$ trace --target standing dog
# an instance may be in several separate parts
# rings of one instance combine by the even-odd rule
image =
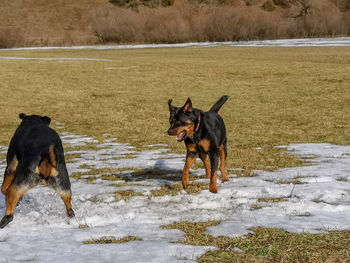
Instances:
[[[207,178],[210,178],[210,183],[209,188],[210,192],[217,193],[217,170],[220,157],[220,169],[222,177],[222,181],[224,182],[229,180],[226,174],[225,166],[227,155],[227,147],[226,128],[223,119],[218,114],[218,112],[221,107],[227,100],[229,96],[222,96],[207,113],[202,111],[203,110],[193,108],[190,98],[188,98],[184,106],[179,108],[172,105],[172,100],[168,101],[170,115],[169,122],[171,124],[167,134],[176,136],[177,141],[184,141],[187,149],[186,160],[182,177],[182,183],[184,188],[187,188],[189,181],[189,171],[196,159],[198,153],[200,158],[203,161]],[[210,165],[207,159],[207,155],[209,155]]]
[[[45,116],[31,115],[26,115],[22,113],[19,116],[22,121],[11,140],[7,154],[7,164],[1,189],[2,193],[5,195],[6,203],[6,211],[4,216],[0,222],[0,228],[4,227],[13,220],[13,216],[17,203],[28,190],[45,180],[46,184],[54,188],[61,197],[65,204],[68,218],[74,217],[74,212],[71,205],[71,187],[64,157],[64,153],[61,140],[58,134],[52,129],[49,126],[51,119]]]

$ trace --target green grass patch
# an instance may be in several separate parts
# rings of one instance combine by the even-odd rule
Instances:
[[[237,177],[237,178],[244,177],[254,177],[258,175],[252,171],[248,170],[243,170],[241,171],[236,171],[235,173]]]
[[[133,186],[142,186],[139,184],[134,184],[125,182],[121,182],[119,183],[114,184],[111,186],[118,187]]]
[[[99,149],[96,147],[97,143],[91,142],[84,142],[84,145],[78,146],[72,146],[69,144],[65,144],[63,145],[65,154],[67,151],[68,153],[72,151],[83,151],[94,150]],[[80,134],[85,135],[84,133],[80,133]]]
[[[299,234],[289,233],[279,229],[261,228],[256,228],[250,229],[255,233],[240,238],[218,237],[213,237],[204,233],[208,227],[218,225],[219,221],[210,221],[197,223],[187,222],[178,222],[162,227],[168,229],[179,229],[186,233],[184,240],[178,241],[180,243],[201,246],[216,246],[218,249],[214,251],[209,251],[197,259],[198,262],[265,262],[279,263],[282,262],[296,262],[300,263],[307,262],[346,262],[350,255],[348,247],[350,240],[350,231],[331,232],[327,234],[322,234],[314,235],[305,233]],[[233,248],[239,248],[242,252],[238,252]]]
[[[89,169],[89,171],[80,172],[76,172],[72,173],[70,177],[74,178],[75,179],[84,179],[83,176],[88,176],[89,174],[88,180],[94,180],[98,178],[99,177],[96,176],[101,175],[101,179],[106,180],[113,181],[122,180],[124,177],[119,174],[124,171],[130,169],[122,168],[98,168],[98,169],[88,165],[81,165],[80,168],[85,169]]]
[[[178,194],[183,190],[184,190],[182,184],[172,184],[168,185],[161,185],[160,189],[152,190],[151,191],[152,196],[164,196],[169,195],[174,196]],[[192,183],[188,185],[187,189],[185,189],[186,193],[189,194],[197,194],[204,190],[205,190],[209,188],[209,184],[207,183],[192,182]]]
[[[105,244],[120,243],[124,243],[128,242],[141,240],[140,238],[133,236],[129,236],[119,239],[114,238],[116,237],[110,236],[105,236],[107,237],[102,237],[98,239],[89,240],[87,241],[83,241],[83,244]]]
[[[81,154],[67,154],[66,152],[65,157],[65,162],[67,163],[71,163],[75,160],[73,159],[80,158]]]
[[[340,177],[342,178],[338,178],[337,181],[343,182],[347,182],[348,181],[348,177]]]
[[[258,201],[261,202],[272,202],[274,203],[287,201],[287,198],[281,198],[283,197],[276,198],[278,197],[273,198],[273,197],[271,198],[258,198]]]
[[[6,153],[0,153],[0,160],[5,160],[7,155]]]
[[[103,180],[113,181],[117,181],[122,180],[122,178],[114,174],[104,174],[106,175],[102,175],[101,178]]]
[[[299,184],[303,184],[301,181],[297,180],[281,180],[276,182],[278,183],[276,184],[295,184],[293,185]]]
[[[91,176],[87,178],[87,183],[89,184],[93,184],[94,182],[97,178],[98,177],[92,176]]]
[[[116,191],[115,194],[115,200],[117,201],[124,200],[128,200],[132,198],[133,197],[138,196],[142,196],[143,194],[139,192],[136,192],[132,190],[119,190],[121,191]]]
[[[151,190],[152,197],[153,196],[164,196],[169,195],[174,196],[178,194],[179,192],[183,190],[183,188],[182,184],[172,184],[168,185],[161,185],[159,189]]]
[[[74,172],[72,173],[71,173],[70,177],[75,179],[78,180],[82,179],[82,176],[86,174],[82,172]]]
[[[251,211],[261,209],[263,208],[263,206],[255,204],[251,206],[250,209]]]
[[[90,201],[94,203],[98,203],[100,200],[96,197],[92,197],[88,199]]]

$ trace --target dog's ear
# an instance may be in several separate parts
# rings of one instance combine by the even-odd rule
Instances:
[[[184,111],[189,112],[193,111],[192,110],[192,103],[190,98],[188,98],[184,106],[183,107]]]
[[[41,117],[41,118],[44,124],[49,125],[50,125],[51,119],[49,117],[45,116]]]
[[[174,110],[174,106],[172,104],[172,99],[169,99],[168,101],[169,111],[172,112]]]
[[[19,118],[23,120],[26,116],[26,114],[22,113],[20,113],[19,116]]]

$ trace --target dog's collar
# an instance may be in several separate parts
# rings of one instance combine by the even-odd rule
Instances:
[[[201,118],[200,114],[198,118],[198,123],[196,127],[195,131],[196,133],[199,129]]]
[[[200,114],[198,118],[198,122],[196,126],[196,127],[192,136],[190,136],[191,139],[195,141],[197,131],[199,130],[201,121],[201,116]]]

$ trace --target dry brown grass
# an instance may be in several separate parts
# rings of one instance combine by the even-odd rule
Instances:
[[[173,97],[175,105],[183,105],[187,97],[191,97],[195,107],[208,110],[221,95],[226,94],[231,96],[219,112],[226,122],[228,138],[228,168],[241,167],[247,170],[258,169],[273,169],[301,164],[293,157],[273,147],[277,145],[283,145],[293,142],[329,142],[339,144],[350,144],[350,111],[349,104],[350,92],[348,88],[350,67],[350,51],[348,47],[292,48],[245,48],[217,47],[215,48],[187,48],[99,51],[92,50],[74,51],[67,50],[45,51],[0,51],[0,56],[53,57],[86,57],[111,59],[111,62],[71,61],[62,62],[52,61],[29,61],[1,60],[0,75],[1,80],[0,87],[0,145],[7,145],[19,122],[18,113],[49,115],[53,119],[52,124],[58,121],[64,124],[64,130],[74,133],[95,136],[100,139],[106,138],[102,135],[108,133],[122,142],[128,142],[137,146],[161,143],[169,144],[172,150],[181,153],[185,153],[185,146],[166,134],[169,116],[167,100]],[[260,146],[261,150],[254,148]]]
[[[123,200],[128,200],[135,196],[142,196],[142,193],[138,192],[134,192],[133,190],[119,190],[121,191],[116,191],[115,194],[115,199],[116,201]]]
[[[326,262],[348,262],[350,255],[348,247],[350,243],[350,231],[338,232],[332,232],[328,234],[313,235],[305,233],[299,234],[289,233],[278,229],[252,228],[254,234],[239,238],[217,237],[213,237],[204,233],[208,227],[218,225],[218,221],[196,223],[188,222],[179,222],[163,227],[169,229],[180,229],[186,233],[185,239],[178,242],[186,244],[208,246],[216,246],[218,250],[208,252],[196,260],[200,262],[259,262],[264,263],[271,262],[290,262],[297,263],[311,262],[315,263]],[[239,248],[241,252],[235,250],[234,248]]]
[[[155,190],[151,190],[152,197],[153,196],[164,196],[169,195],[174,196],[178,194],[182,191],[186,191],[187,194],[197,194],[204,190],[208,190],[209,188],[209,184],[207,183],[192,182],[192,183],[188,185],[188,187],[184,190],[182,184],[160,185],[162,186],[160,188]]]
[[[256,201],[263,202],[272,202],[274,203],[287,201],[287,199],[286,198],[276,197],[273,197],[269,198],[260,198]]]
[[[133,236],[129,236],[119,239],[117,239],[113,236],[107,236],[97,239],[90,240],[86,241],[83,241],[83,244],[103,244],[120,243],[124,243],[128,242],[141,240],[140,238]]]

